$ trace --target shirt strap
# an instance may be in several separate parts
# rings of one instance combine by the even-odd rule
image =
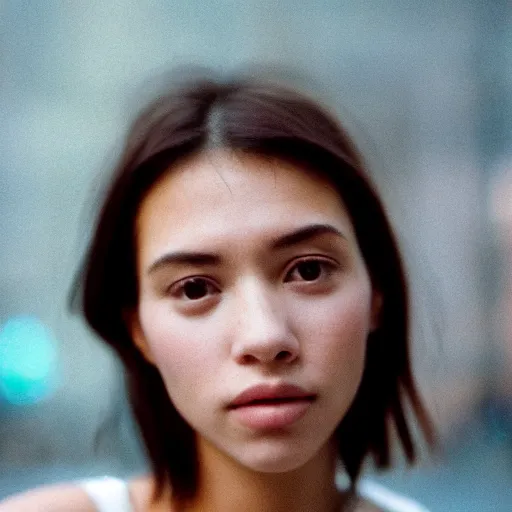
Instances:
[[[84,490],[96,508],[98,512],[133,512],[132,506],[130,500],[128,484],[120,479],[106,476],[104,477],[86,480],[79,482],[79,486]]]
[[[390,512],[430,512],[424,506],[409,498],[400,495],[375,482],[364,479],[357,484],[358,493],[363,497]]]

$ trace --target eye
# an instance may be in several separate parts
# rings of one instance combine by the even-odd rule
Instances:
[[[219,292],[218,288],[213,283],[206,279],[201,277],[194,277],[185,279],[174,284],[170,289],[170,294],[174,297],[190,301],[197,301],[206,298],[207,296],[215,294]]]
[[[328,277],[336,267],[334,263],[329,261],[317,258],[311,258],[307,259],[301,260],[290,269],[286,275],[285,282],[295,281],[314,282]]]

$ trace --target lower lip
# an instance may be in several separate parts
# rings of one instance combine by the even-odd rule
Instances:
[[[251,429],[261,429],[265,430],[278,429],[282,429],[291,426],[302,418],[307,412],[312,402],[311,400],[298,400],[287,402],[249,405],[237,407],[231,410],[231,412],[239,423]]]

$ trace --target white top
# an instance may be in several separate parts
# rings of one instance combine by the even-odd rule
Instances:
[[[87,494],[92,502],[95,506],[98,512],[134,512],[130,499],[128,486],[126,482],[120,479],[109,477],[104,477],[100,478],[87,480],[78,483]],[[372,502],[376,505],[390,512],[430,512],[425,507],[408,498],[402,496],[388,489],[381,485],[371,481],[362,479],[358,485],[358,492],[364,498]]]
[[[98,512],[133,512],[133,508],[130,499],[128,484],[123,480],[105,476],[105,477],[87,480],[79,482],[80,487],[85,491],[96,508]]]

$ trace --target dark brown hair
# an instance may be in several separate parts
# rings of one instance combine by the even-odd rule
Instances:
[[[124,150],[105,196],[83,269],[79,277],[77,292],[84,315],[90,327],[117,352],[124,365],[129,397],[157,482],[156,499],[169,484],[175,497],[185,499],[193,496],[197,487],[197,458],[194,432],[176,410],[169,398],[158,370],[145,360],[132,341],[126,322],[126,312],[137,308],[138,288],[135,265],[134,225],[139,206],[149,190],[164,173],[169,172],[178,160],[216,146],[289,161],[305,172],[316,172],[326,177],[337,189],[349,212],[360,248],[374,287],[382,293],[383,301],[379,327],[368,339],[364,374],[354,402],[336,430],[340,458],[353,484],[357,479],[366,456],[371,454],[378,468],[390,467],[392,439],[397,438],[408,461],[415,461],[417,451],[410,424],[406,418],[410,411],[429,443],[432,439],[432,428],[413,381],[408,347],[409,313],[406,281],[400,255],[383,207],[370,182],[363,163],[348,134],[328,113],[307,97],[281,84],[241,78],[227,82],[194,79],[154,101],[146,108],[131,127]]]

